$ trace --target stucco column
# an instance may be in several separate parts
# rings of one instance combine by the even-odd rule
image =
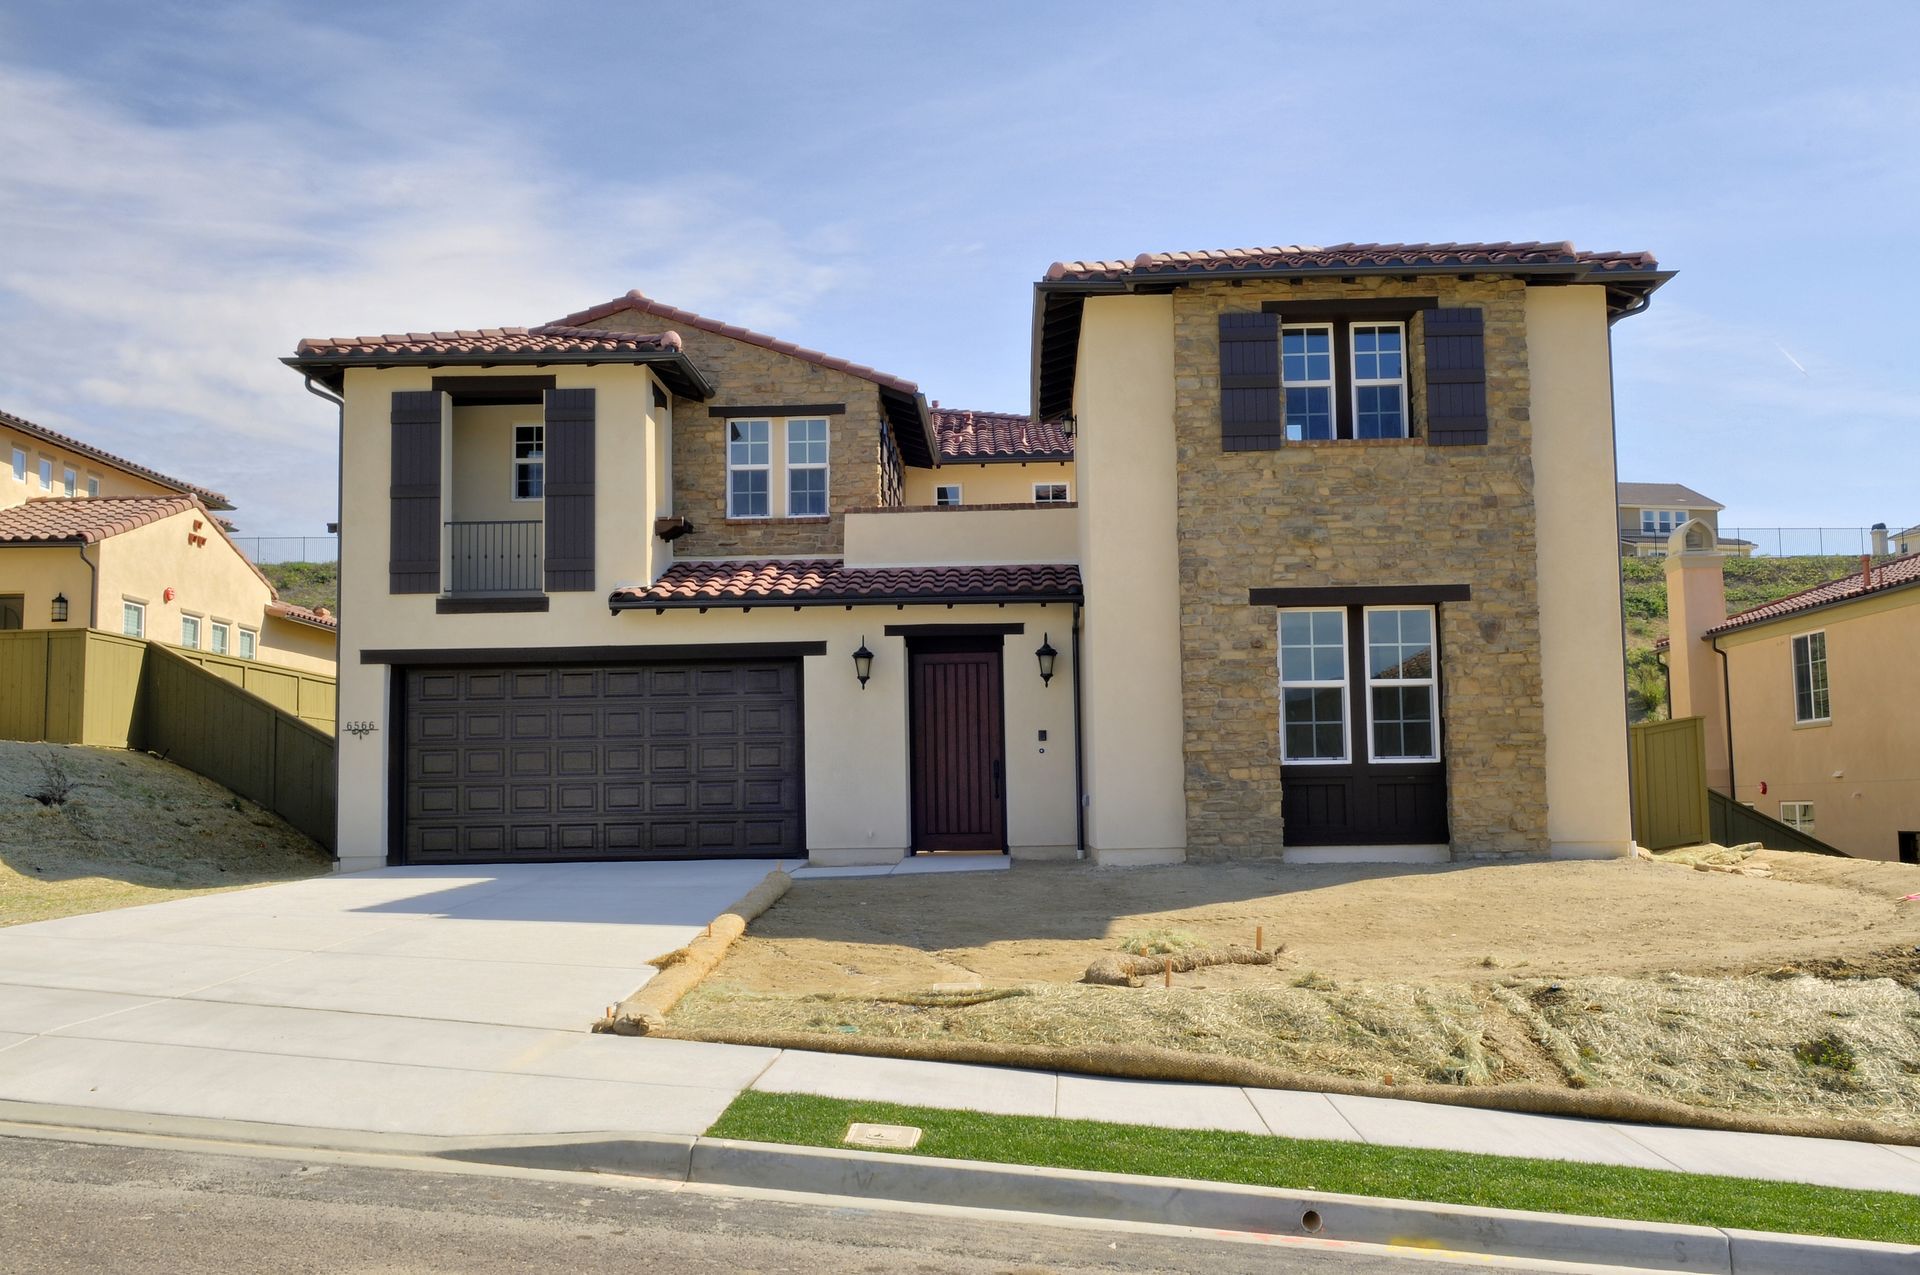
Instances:
[[[1537,527],[1537,556],[1549,851],[1556,857],[1623,857],[1633,855],[1630,803],[1610,351],[1604,293],[1598,286],[1529,287],[1526,300]]]
[[[1701,716],[1704,720],[1706,774],[1709,787],[1728,793],[1730,773],[1727,744],[1724,674],[1720,658],[1703,634],[1726,618],[1722,553],[1715,551],[1716,536],[1704,523],[1694,520],[1680,527],[1670,539],[1670,550],[1664,562],[1669,622],[1670,713],[1672,717]]]
[[[1093,859],[1106,865],[1175,862],[1185,857],[1186,831],[1181,675],[1172,302],[1167,296],[1089,297],[1083,315],[1075,396],[1080,568],[1086,596],[1082,647],[1088,842]]]

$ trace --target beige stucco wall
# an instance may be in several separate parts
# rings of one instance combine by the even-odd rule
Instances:
[[[1897,831],[1920,831],[1920,712],[1920,664],[1912,658],[1920,635],[1920,590],[1908,589],[1725,635],[1719,640],[1729,659],[1738,799],[1777,819],[1783,802],[1810,801],[1815,804],[1813,836],[1856,856],[1887,860],[1897,858]],[[1796,724],[1790,646],[1795,635],[1825,631],[1831,718],[1827,725]]]
[[[907,468],[904,481],[904,503],[910,506],[929,506],[935,504],[935,488],[944,485],[961,485],[963,504],[1032,503],[1034,483],[1066,482],[1070,501],[1078,496],[1073,462],[1016,462],[972,463],[948,461],[936,469]]]
[[[1006,678],[1010,846],[1017,852],[1058,852],[1074,843],[1070,642],[1070,607],[834,608],[610,614],[606,595],[623,584],[646,583],[664,566],[666,548],[651,532],[655,478],[642,439],[664,446],[664,432],[653,416],[650,374],[631,366],[556,369],[559,386],[597,389],[599,492],[641,492],[642,499],[596,501],[596,585],[592,591],[552,594],[548,613],[437,615],[435,596],[388,593],[390,392],[430,388],[431,369],[354,369],[347,374],[342,464],[359,480],[346,486],[342,514],[340,721],[373,723],[372,734],[341,733],[339,853],[345,870],[385,863],[388,827],[384,797],[397,730],[388,717],[389,667],[361,663],[362,649],[474,648],[500,651],[503,661],[530,647],[631,645],[642,659],[649,644],[827,641],[828,655],[803,659],[807,845],[824,861],[888,861],[904,853],[908,838],[904,640],[883,634],[888,623],[1025,623],[1029,632],[1007,639]],[[1031,651],[1048,631],[1062,654],[1053,686],[1041,692]],[[877,655],[872,682],[861,692],[849,656],[863,639]],[[700,552],[697,534],[676,543],[683,551]],[[1045,754],[1035,735],[1049,731]]]
[[[53,597],[62,593],[69,601],[69,617],[65,627],[87,628],[91,575],[76,547],[0,547],[0,595],[19,594],[24,602],[23,629],[33,630],[56,627],[50,618]],[[114,609],[112,630],[119,631],[118,605]],[[87,548],[87,555],[97,561],[98,545]]]
[[[1035,507],[1022,509],[923,508],[849,514],[846,519],[845,560],[849,566],[893,566],[950,564],[1050,564],[1075,562],[1079,552],[1078,524],[1072,507]]]
[[[449,519],[460,521],[542,521],[544,501],[513,499],[513,437],[516,424],[542,424],[543,410],[539,405],[498,405],[455,408],[452,413],[451,437],[452,488]]]
[[[337,638],[334,632],[279,617],[266,616],[260,638],[257,657],[260,661],[290,668],[335,675],[337,662]]]
[[[1088,846],[1096,859],[1108,863],[1171,861],[1185,856],[1188,810],[1183,782],[1179,567],[1176,530],[1173,300],[1165,296],[1092,297],[1084,305],[1076,389],[1079,560],[1087,602],[1083,632],[1084,722]]]
[[[63,469],[72,468],[76,474],[77,495],[85,495],[87,477],[100,479],[102,496],[177,495],[177,490],[138,476],[0,424],[0,508],[10,507],[35,498],[66,495]],[[28,470],[23,483],[13,479],[12,451],[16,446],[27,452]],[[38,464],[43,457],[54,461],[53,490],[42,489],[39,481]]]
[[[1580,286],[1528,289],[1525,310],[1530,377],[1541,672],[1548,848],[1556,856],[1619,857],[1633,854],[1624,685],[1624,657],[1617,538],[1606,522],[1616,497],[1609,336],[1603,288]]]

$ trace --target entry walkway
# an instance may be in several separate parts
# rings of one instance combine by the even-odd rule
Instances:
[[[472,1137],[582,1133],[699,1135],[744,1088],[928,1106],[1619,1164],[1920,1194],[1920,1148],[1654,1127],[1311,1093],[1120,1080],[1047,1072],[594,1035],[585,1026],[653,975],[648,959],[683,945],[776,864],[756,862],[393,869],[234,892],[0,930],[0,1101],[378,1133]]]

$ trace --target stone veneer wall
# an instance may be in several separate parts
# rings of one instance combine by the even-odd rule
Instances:
[[[674,543],[677,558],[837,556],[843,552],[845,511],[885,503],[878,443],[882,419],[878,390],[873,382],[722,335],[689,328],[679,330],[686,353],[717,388],[712,403],[675,400],[673,437],[674,513],[691,518],[696,531]],[[845,414],[829,416],[829,512],[828,518],[729,520],[726,516],[726,421],[708,415],[709,406],[825,403],[845,403]],[[673,325],[651,316],[621,310],[591,326],[626,331],[657,332]],[[784,445],[776,429],[774,447]]]
[[[1515,280],[1446,278],[1218,284],[1187,286],[1174,292],[1178,498],[1188,849],[1194,859],[1278,854],[1283,843],[1275,610],[1247,605],[1248,590],[1255,587],[1466,583],[1473,600],[1440,606],[1441,694],[1452,838],[1456,858],[1542,853],[1548,848],[1524,285]],[[1484,312],[1489,432],[1486,446],[1428,447],[1423,440],[1291,443],[1275,451],[1226,453],[1220,448],[1217,316],[1226,311],[1257,311],[1266,300],[1437,295],[1442,306],[1478,305]],[[1418,318],[1409,332],[1414,430],[1423,432],[1423,343]]]

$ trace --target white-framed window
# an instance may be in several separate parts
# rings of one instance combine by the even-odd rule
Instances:
[[[1811,834],[1815,831],[1814,802],[1780,802],[1780,821],[1801,832]]]
[[[144,637],[146,625],[146,607],[144,603],[123,599],[123,634],[134,637]]]
[[[209,625],[209,652],[219,655],[229,655],[231,629],[229,623],[214,621]]]
[[[86,493],[88,497],[96,498],[100,495],[101,481],[99,477],[89,475],[86,480]]]
[[[1059,504],[1070,503],[1069,484],[1062,482],[1042,482],[1033,484],[1034,504]]]
[[[1335,438],[1336,434],[1333,324],[1284,325],[1281,334],[1281,377],[1286,438],[1290,441]]]
[[[189,649],[200,649],[202,622],[200,617],[191,615],[182,615],[181,620],[181,647]]]
[[[1687,512],[1678,510],[1658,510],[1642,509],[1641,514],[1641,530],[1643,534],[1670,535],[1688,520]]]
[[[11,450],[12,473],[15,480],[22,483],[27,482],[28,466],[28,453],[22,448],[14,446]]]
[[[257,632],[242,627],[239,631],[238,646],[238,657],[242,659],[251,660],[256,658],[257,650]]]
[[[1349,329],[1353,404],[1353,436],[1360,439],[1402,438],[1408,436],[1407,375],[1405,352],[1405,324],[1398,322],[1353,323]]]
[[[49,491],[53,490],[53,475],[54,465],[52,459],[42,458],[39,462],[38,468],[40,485],[42,490]]]
[[[787,502],[786,515],[790,517],[823,517],[828,515],[828,458],[829,440],[828,421],[823,418],[797,418],[786,421]]]
[[[516,424],[514,428],[513,481],[512,499],[516,501],[530,501],[544,499],[544,424]]]
[[[1347,735],[1348,697],[1346,614],[1344,608],[1305,608],[1280,610],[1278,654],[1281,692],[1281,760],[1291,764],[1338,764],[1350,760]]]
[[[727,463],[728,467],[727,514],[729,518],[770,518],[771,420],[729,420]]]
[[[958,484],[936,485],[935,492],[935,506],[956,506],[962,503],[962,487]]]
[[[1369,607],[1365,609],[1369,743],[1369,759],[1378,762],[1428,762],[1439,760],[1433,607]]]
[[[1797,723],[1826,722],[1831,718],[1826,645],[1824,630],[1793,637],[1791,644],[1795,701],[1795,719]]]
[[[63,473],[63,480],[64,494],[68,497],[75,497],[79,491],[78,476],[75,470],[71,468],[64,468]]]

